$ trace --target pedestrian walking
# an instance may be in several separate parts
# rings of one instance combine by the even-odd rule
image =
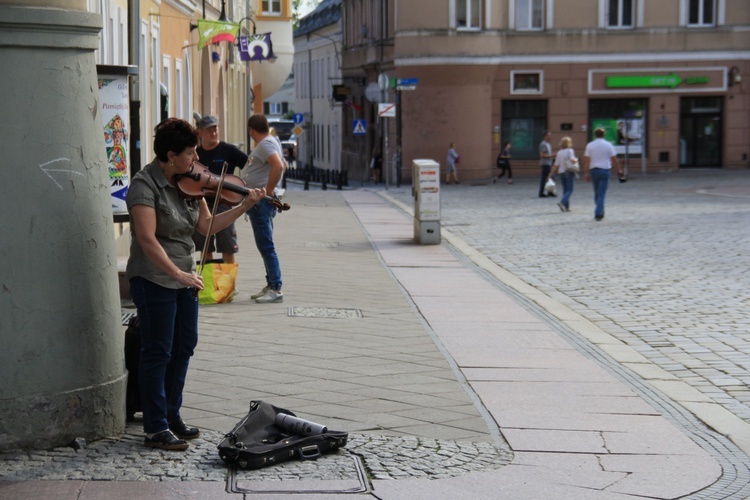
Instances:
[[[601,221],[604,217],[604,209],[605,199],[612,167],[617,168],[619,177],[622,177],[622,168],[612,144],[604,139],[605,131],[603,128],[597,128],[594,132],[595,140],[587,144],[583,159],[583,168],[586,181],[592,183],[594,191],[595,207],[594,217],[596,221]]]
[[[563,194],[560,202],[557,204],[561,211],[566,212],[570,212],[570,208],[569,201],[574,189],[574,185],[578,168],[578,160],[575,156],[572,139],[566,135],[560,142],[560,149],[556,154],[554,163],[548,178],[551,178],[557,173],[559,174],[558,178],[563,187]]]
[[[452,184],[451,179],[453,179],[453,183],[460,184],[457,173],[457,164],[460,163],[460,155],[456,150],[453,142],[451,142],[449,148],[446,159],[446,184]]]
[[[539,150],[541,174],[540,178],[539,193],[540,198],[553,197],[557,196],[553,192],[547,193],[546,192],[545,186],[549,178],[554,158],[553,150],[550,142],[551,138],[551,134],[546,130],[543,135],[543,139],[539,145]]]
[[[498,156],[496,160],[496,166],[502,170],[496,179],[500,179],[505,176],[507,171],[508,177],[507,183],[512,185],[512,172],[510,160],[511,158],[511,142],[505,142],[501,151]]]

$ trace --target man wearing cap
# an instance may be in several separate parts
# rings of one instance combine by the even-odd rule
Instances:
[[[198,120],[197,126],[200,138],[200,144],[197,149],[198,161],[216,175],[221,176],[224,161],[228,164],[226,174],[233,174],[236,167],[242,168],[247,161],[248,156],[235,146],[219,140],[218,129],[218,121],[216,117],[211,115],[207,115]],[[238,251],[237,237],[234,222],[230,226],[212,236],[206,255],[206,260],[213,260],[213,252],[216,250],[222,253],[222,257],[225,263],[235,263],[235,255]],[[194,243],[199,251],[203,250],[205,242],[205,237],[196,231],[193,236]],[[222,203],[218,208],[219,213],[229,210],[231,207]],[[214,199],[206,197],[209,208],[213,207]]]

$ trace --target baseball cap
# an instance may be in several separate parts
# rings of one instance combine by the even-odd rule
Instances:
[[[202,129],[207,128],[213,126],[218,126],[218,120],[215,116],[207,115],[198,120],[197,127],[198,129]]]

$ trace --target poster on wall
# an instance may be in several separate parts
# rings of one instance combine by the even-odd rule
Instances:
[[[644,128],[644,122],[643,118],[634,118],[618,117],[620,118],[596,119],[592,120],[593,129],[602,128],[605,130],[605,139],[609,142],[613,144],[618,155],[629,154],[641,154],[643,146]]]
[[[125,200],[129,183],[130,162],[129,153],[129,98],[128,77],[125,72],[117,71],[118,67],[98,67],[98,84],[100,96],[104,143],[107,158],[112,209],[115,216],[128,214]]]

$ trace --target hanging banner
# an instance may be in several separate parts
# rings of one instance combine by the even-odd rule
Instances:
[[[108,165],[112,209],[114,215],[127,215],[128,211],[125,200],[129,183],[130,162],[129,153],[129,123],[130,117],[127,67],[98,66],[98,84],[101,106],[101,114],[103,126],[104,143]]]
[[[222,41],[228,41],[234,44],[239,29],[239,25],[231,22],[206,20],[207,19],[200,19],[197,21],[199,36],[198,50],[202,50],[208,43],[218,43]]]
[[[239,43],[240,59],[243,61],[260,61],[270,59],[273,55],[271,36],[270,31],[269,33],[259,34],[248,36],[243,35],[239,37]]]

